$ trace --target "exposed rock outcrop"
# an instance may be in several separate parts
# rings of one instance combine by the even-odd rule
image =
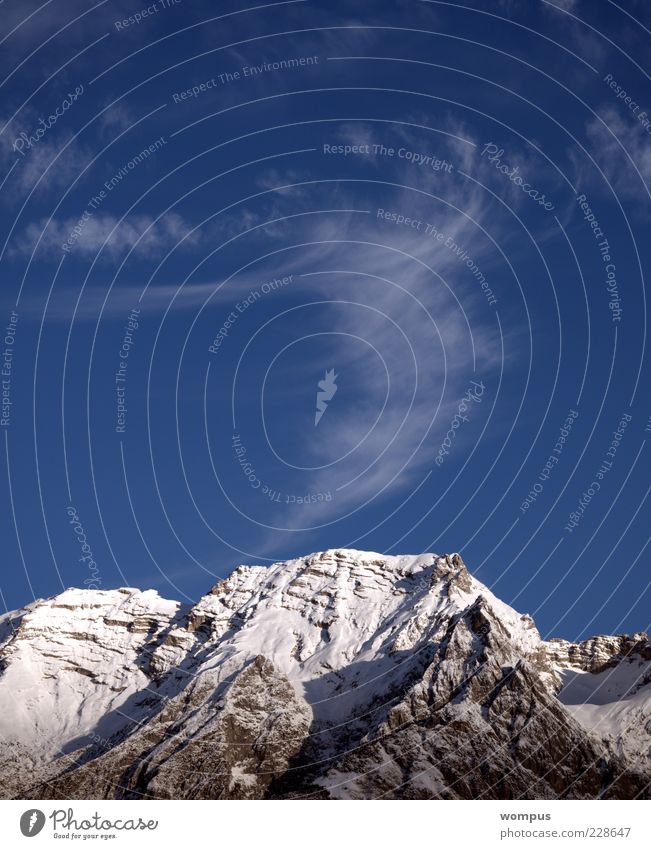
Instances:
[[[5,797],[18,798],[594,798],[648,797],[651,774],[651,647],[645,634],[598,637],[576,644],[561,640],[542,641],[531,617],[517,613],[472,577],[458,555],[387,556],[350,550],[330,550],[266,568],[240,566],[192,607],[161,599],[155,592],[71,590],[0,618],[0,767]]]

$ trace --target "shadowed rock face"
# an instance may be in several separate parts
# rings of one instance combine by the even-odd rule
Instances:
[[[240,566],[191,608],[159,598],[155,592],[70,590],[0,619],[0,770],[6,798],[557,798],[647,798],[650,779],[649,740],[651,725],[651,650],[646,635],[597,637],[579,644],[541,640],[532,619],[511,609],[471,576],[458,554],[393,557],[350,550],[331,550],[266,568]]]

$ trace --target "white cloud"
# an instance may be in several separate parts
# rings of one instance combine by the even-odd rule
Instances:
[[[122,103],[116,103],[108,109],[102,112],[98,121],[98,128],[99,132],[102,137],[110,138],[115,135],[118,135],[136,123],[137,117],[129,108]]]
[[[287,266],[286,273],[303,270],[344,273],[319,273],[298,279],[307,300],[332,302],[322,309],[324,330],[336,330],[331,347],[322,347],[323,367],[336,370],[340,387],[317,431],[307,426],[297,436],[296,454],[313,466],[325,462],[327,457],[354,449],[345,462],[295,478],[287,468],[277,472],[278,479],[264,482],[288,492],[333,492],[333,501],[281,508],[274,520],[278,526],[296,528],[333,520],[357,508],[383,491],[380,499],[413,489],[433,466],[433,458],[471,378],[483,379],[487,387],[484,403],[473,408],[473,420],[458,439],[458,461],[480,432],[489,411],[501,359],[501,345],[493,311],[471,281],[461,261],[443,244],[389,222],[352,216],[309,223],[309,234],[314,245],[300,252],[295,266]],[[471,221],[448,207],[437,208],[435,218],[440,229],[473,254],[473,259],[481,266],[489,261],[489,252]],[[311,360],[292,364],[292,377],[284,391],[315,395],[317,374]],[[415,215],[433,205],[416,200],[406,189],[393,208]],[[272,552],[285,543],[276,531],[256,542],[256,550]],[[387,387],[387,370],[390,382],[389,401],[373,431],[355,448],[380,409]],[[360,390],[352,406],[343,403],[345,381],[354,379]],[[479,217],[482,206],[478,189],[465,211]],[[356,480],[341,490],[337,487],[359,475]],[[367,347],[355,341],[354,336],[367,340]],[[301,242],[304,229],[294,235]],[[346,302],[361,302],[361,308]]]
[[[411,483],[422,469],[423,459],[408,459],[428,431],[441,399],[437,422],[448,422],[450,408],[459,402],[463,385],[473,374],[473,346],[479,374],[493,373],[499,346],[494,336],[493,315],[465,314],[443,284],[432,273],[407,256],[383,248],[332,245],[328,256],[320,255],[317,268],[363,269],[363,276],[331,275],[308,278],[316,299],[320,295],[337,302],[329,308],[331,327],[371,343],[360,355],[359,344],[336,337],[331,352],[331,366],[340,373],[340,382],[346,380],[346,365],[356,356],[355,373],[363,373],[363,399],[348,409],[333,406],[318,435],[342,452],[352,448],[361,440],[360,423],[373,417],[360,415],[363,402],[379,411],[386,388],[386,366],[390,382],[390,398],[374,431],[352,455],[351,461],[316,474],[308,487],[313,491],[335,490],[344,481],[363,473],[355,483],[338,492],[335,501],[323,505],[324,513],[339,515],[376,495],[385,485],[393,489],[392,478],[397,474],[401,488]],[[454,290],[460,291],[456,278],[455,258],[435,249],[419,251],[395,234],[407,252],[428,262]],[[304,453],[318,455],[320,448],[315,433],[306,434]],[[309,505],[300,519],[314,518],[313,505]],[[345,301],[359,301],[369,308],[349,306]],[[377,278],[393,281],[393,286]]]
[[[69,255],[95,256],[101,249],[103,260],[112,261],[135,246],[137,255],[149,258],[163,253],[182,241],[192,228],[178,213],[169,213],[157,222],[150,215],[132,215],[120,222],[114,215],[97,212],[91,214],[85,221],[75,218],[43,220],[28,225],[22,236],[13,243],[12,253],[31,254],[40,238],[39,250],[47,254],[61,255],[64,243],[70,245]],[[193,247],[199,239],[199,233],[195,232],[183,241],[183,247]]]
[[[65,188],[76,178],[92,158],[89,151],[72,139],[70,134],[57,136],[55,127],[51,129],[45,136],[29,148],[25,147],[22,154],[13,147],[22,130],[28,135],[33,132],[33,128],[38,126],[38,117],[32,112],[23,112],[21,122],[15,120],[7,126],[6,120],[0,120],[4,131],[0,137],[0,157],[3,172],[6,173],[15,161],[14,169],[3,191],[5,200],[15,201],[11,190],[17,186],[21,194],[27,194],[39,181],[39,190]]]
[[[237,231],[272,209],[273,215],[294,215],[302,210],[371,209],[371,214],[333,213],[300,216],[256,232],[257,242],[249,254],[260,256],[289,244],[307,246],[280,254],[243,272],[218,290],[221,279],[186,283],[175,302],[176,309],[196,309],[212,294],[216,327],[236,301],[271,276],[296,274],[292,287],[269,296],[278,311],[300,302],[327,300],[333,302],[323,309],[323,326],[351,336],[338,336],[330,349],[323,347],[323,368],[336,368],[341,387],[316,434],[311,422],[298,437],[297,455],[322,463],[317,436],[340,453],[352,447],[360,440],[360,422],[373,421],[386,391],[386,372],[369,345],[379,350],[391,378],[390,399],[375,428],[344,464],[302,475],[298,483],[287,470],[276,473],[285,492],[337,492],[332,501],[283,510],[276,518],[278,526],[298,527],[335,520],[386,489],[382,497],[411,492],[433,465],[433,459],[471,377],[483,379],[487,386],[485,399],[460,437],[458,459],[471,447],[485,421],[497,382],[501,348],[494,312],[463,263],[449,248],[425,234],[376,217],[378,203],[435,225],[468,252],[492,283],[489,267],[496,252],[471,219],[481,220],[486,207],[483,192],[453,175],[440,195],[456,203],[469,217],[410,189],[382,189],[356,184],[319,184],[294,192],[270,193],[265,205],[256,202],[254,218],[248,209],[230,217],[226,230]],[[189,227],[179,216],[149,236],[142,249],[150,253],[169,248]],[[319,374],[313,373],[314,360],[294,363],[287,392],[298,388],[313,403]],[[152,221],[142,215],[119,228],[108,251],[110,257],[131,246]],[[116,222],[111,216],[102,216],[74,250],[94,255]],[[173,283],[155,283],[142,301],[144,311],[166,309],[178,288]],[[123,316],[133,304],[134,289],[119,286],[107,302],[104,317]],[[48,250],[59,250],[72,221],[55,223],[46,229]],[[272,552],[287,543],[282,534],[260,531],[255,550]],[[76,317],[96,317],[103,292],[86,294]],[[361,387],[353,405],[344,405],[346,381],[354,377]],[[69,318],[70,310],[57,292],[50,308]],[[268,185],[289,183],[287,172],[268,173]],[[491,230],[498,244],[505,235],[495,221]],[[418,370],[417,387],[414,395],[415,367],[406,339],[411,343]],[[250,333],[250,325],[236,325],[232,333]],[[353,335],[367,340],[368,347],[349,341]],[[217,248],[221,240],[216,229],[210,243]],[[410,455],[425,436],[425,446],[410,459]],[[358,480],[343,489],[336,488],[359,474]],[[30,228],[31,243],[43,225]],[[301,276],[302,272],[346,272]],[[356,301],[368,307],[353,307],[345,301]],[[427,312],[439,328],[440,339]],[[410,175],[416,166],[404,165]]]
[[[648,191],[651,180],[651,143],[649,137],[633,116],[623,116],[612,105],[601,110],[600,117],[603,123],[597,118],[592,119],[586,126],[586,132],[592,148],[591,152],[615,190],[625,196],[648,201]],[[636,168],[631,164],[626,153],[630,156]]]

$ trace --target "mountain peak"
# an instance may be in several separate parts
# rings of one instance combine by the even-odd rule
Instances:
[[[537,796],[556,792],[565,780],[568,794],[624,796],[651,776],[651,769],[631,762],[650,707],[651,658],[646,635],[599,637],[578,644],[542,640],[530,616],[519,614],[473,577],[459,554],[395,555],[335,548],[269,566],[239,566],[192,606],[165,599],[152,590],[67,590],[0,619],[0,770],[12,772],[7,794],[63,797],[225,797],[232,798],[315,794],[324,798],[369,797],[398,785],[402,796],[455,798],[492,795],[499,781],[507,780],[513,796],[529,793],[532,768],[538,772]],[[583,771],[579,782],[573,767],[559,777],[557,764],[570,755]],[[492,768],[473,775],[474,765],[484,748]],[[592,765],[601,760],[609,769],[596,772]],[[464,760],[464,744],[475,753]],[[626,772],[628,791],[618,780]]]

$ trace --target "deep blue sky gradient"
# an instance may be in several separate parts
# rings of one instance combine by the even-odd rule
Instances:
[[[574,638],[647,628],[649,615],[649,363],[646,354],[651,132],[641,115],[651,111],[650,13],[644,2],[472,2],[292,2],[248,7],[240,2],[155,4],[141,21],[115,26],[147,5],[54,0],[22,22],[36,5],[8,0],[2,6],[0,178],[2,213],[2,317],[18,313],[9,385],[10,425],[3,427],[3,604],[8,610],[71,585],[156,587],[162,595],[195,599],[239,563],[267,563],[326,548],[351,547],[390,553],[460,552],[474,574],[520,611],[532,613],[542,632]],[[131,310],[140,309],[127,364],[125,432],[118,432],[115,375]],[[472,381],[483,384],[441,462],[434,462]],[[338,390],[315,428],[316,384],[334,367]],[[80,85],[83,93],[28,149],[23,142]],[[583,195],[608,243],[611,260],[605,263],[577,198]],[[76,509],[95,565],[84,562],[67,509]],[[578,413],[547,478],[544,470],[571,410]],[[575,527],[566,526],[594,481],[599,483]],[[612,457],[607,454],[623,416],[631,417]],[[536,196],[527,194],[497,166],[523,177]],[[87,213],[69,253],[61,247]],[[326,151],[336,145],[358,147],[347,155]],[[521,506],[536,483],[541,487],[526,510]],[[437,170],[413,156],[441,160]],[[416,223],[397,223],[378,209]],[[303,57],[298,67],[272,66]],[[597,478],[604,457],[613,465]]]

